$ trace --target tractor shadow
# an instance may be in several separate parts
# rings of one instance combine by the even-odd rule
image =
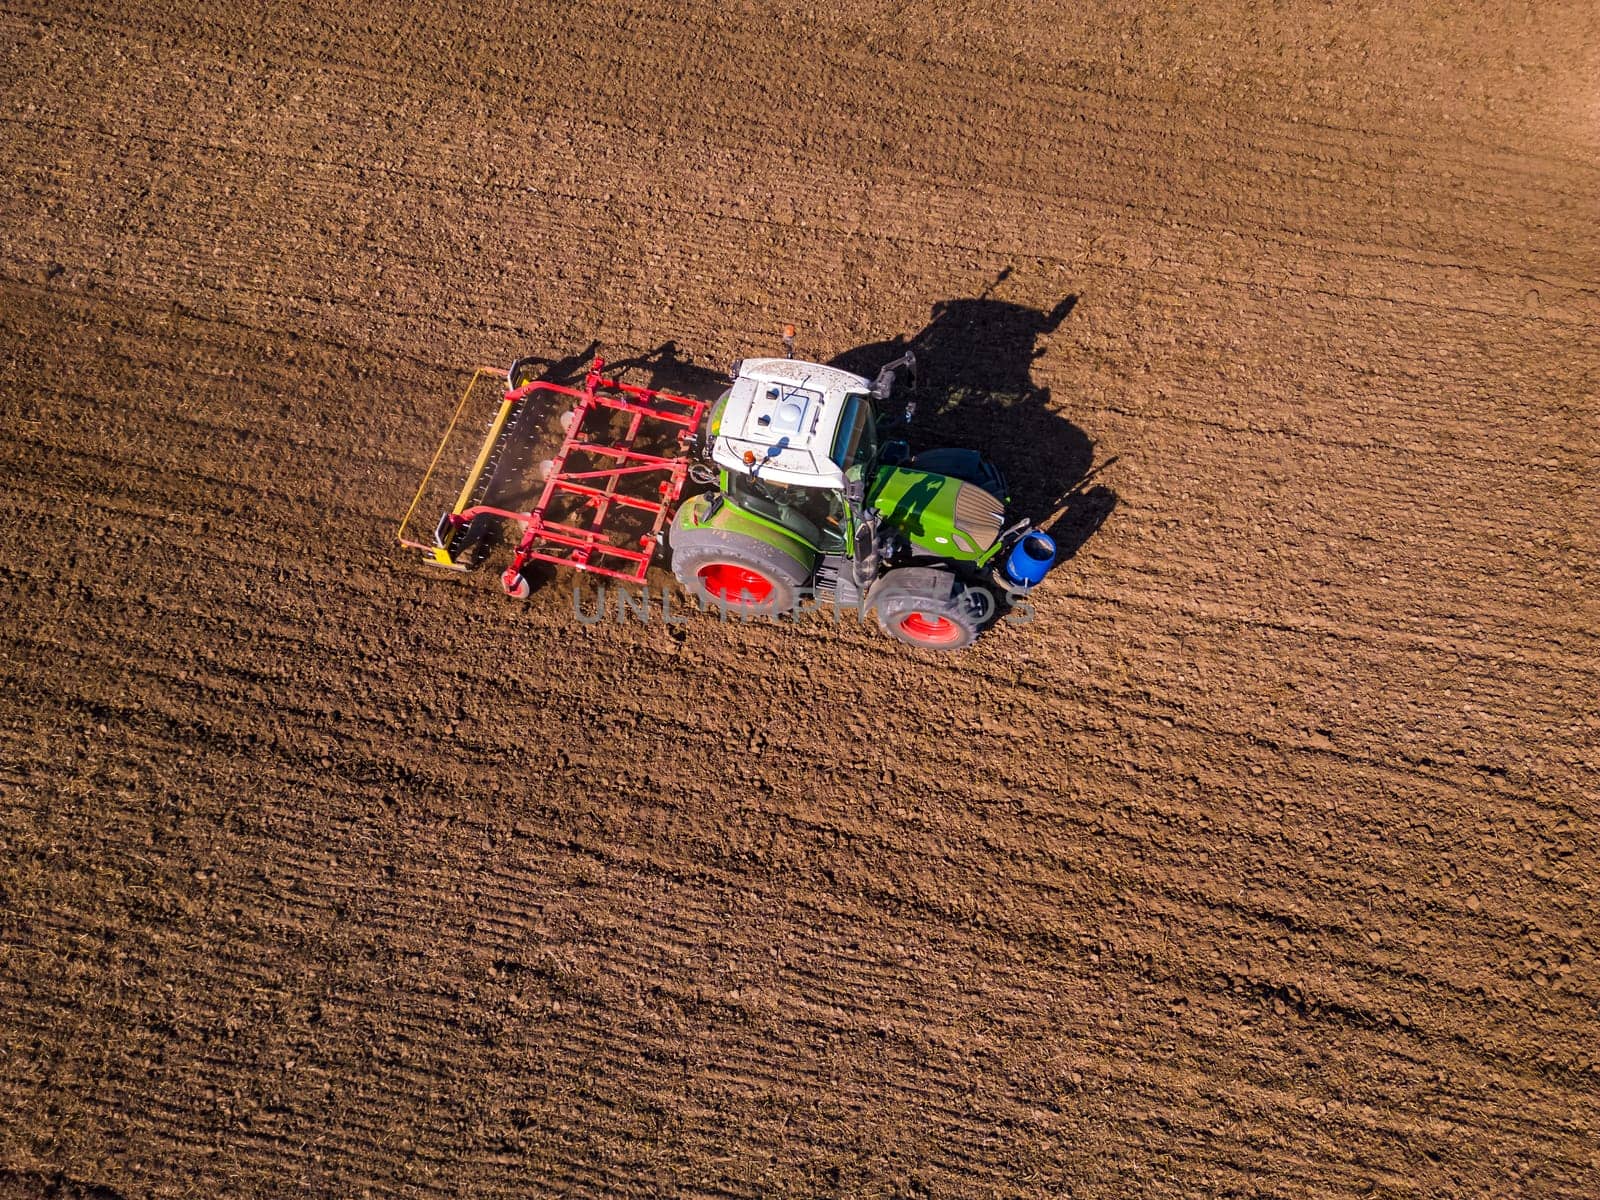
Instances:
[[[1048,312],[984,296],[936,303],[926,326],[917,335],[855,347],[828,363],[872,379],[881,366],[912,348],[919,362],[918,411],[909,431],[888,430],[888,436],[908,436],[914,452],[940,445],[976,448],[1001,466],[1011,488],[1014,510],[1033,519],[1057,544],[1059,562],[1072,558],[1102,525],[1118,503],[1114,491],[1092,482],[1094,444],[1082,429],[1052,409],[1050,389],[1034,384],[1031,364],[1047,352],[1041,341],[1068,320],[1079,299],[1068,294]],[[713,401],[730,384],[726,367],[687,355],[671,340],[645,353],[607,363],[606,374],[638,384]],[[551,379],[559,369],[574,381],[582,378],[595,352],[593,347],[551,365]]]
[[[908,438],[914,453],[941,445],[977,449],[1001,467],[1010,486],[1014,511],[1031,519],[1057,542],[1059,562],[1072,558],[1102,525],[1117,504],[1117,494],[1101,484],[1091,486],[1094,445],[1086,432],[1053,408],[1050,389],[1035,384],[1031,365],[1048,351],[1040,342],[1070,317],[1079,299],[1069,294],[1048,311],[983,296],[935,303],[928,323],[914,336],[860,346],[837,356],[828,364],[871,378],[881,366],[911,349],[918,360],[917,414],[909,427],[886,428],[885,435]]]

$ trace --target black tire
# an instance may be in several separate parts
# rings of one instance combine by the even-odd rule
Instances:
[[[874,584],[866,599],[866,608],[874,612],[882,632],[902,643],[919,648],[948,652],[962,649],[973,643],[996,612],[995,596],[983,585],[965,586],[949,571],[933,568],[908,567],[889,571]]]
[[[800,590],[811,577],[812,567],[782,550],[747,535],[720,529],[673,527],[670,537],[672,571],[685,590],[703,605],[722,609],[743,616],[772,616],[793,611],[798,604]]]

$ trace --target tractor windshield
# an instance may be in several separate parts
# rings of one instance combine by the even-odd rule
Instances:
[[[830,458],[843,471],[858,463],[868,463],[876,456],[877,444],[875,425],[871,404],[867,397],[857,394],[850,394],[846,398],[834,447]]]

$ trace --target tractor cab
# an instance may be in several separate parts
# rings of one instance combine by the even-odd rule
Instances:
[[[733,385],[711,412],[712,461],[727,472],[758,477],[770,485],[843,490],[852,477],[859,482],[877,450],[871,383],[859,376],[834,368],[787,359],[744,360],[738,367]]]
[[[775,358],[741,361],[732,386],[712,410],[709,425],[712,462],[722,470],[720,482],[728,501],[746,513],[771,520],[799,535],[823,554],[846,554],[853,550],[848,492],[852,485],[864,485],[877,453],[876,422],[870,384],[860,376],[817,364]]]

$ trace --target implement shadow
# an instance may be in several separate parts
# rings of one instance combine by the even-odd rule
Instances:
[[[624,382],[710,401],[714,400],[730,385],[726,369],[716,369],[695,360],[694,356],[681,351],[674,340],[669,340],[652,350],[630,358],[606,362],[605,373]]]

